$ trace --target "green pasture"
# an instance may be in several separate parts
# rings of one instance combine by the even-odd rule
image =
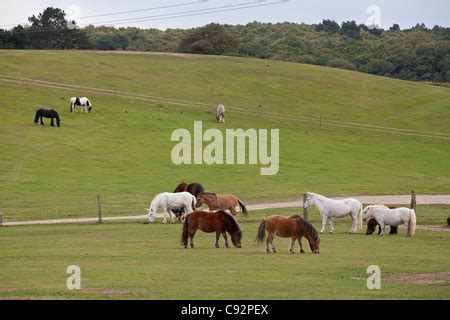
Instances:
[[[183,249],[179,244],[181,224],[163,225],[159,219],[154,225],[145,225],[140,221],[102,224],[14,227],[3,227],[0,231],[0,250],[2,254],[0,261],[0,299],[236,299],[450,299],[448,278],[450,247],[450,233],[418,230],[414,238],[406,238],[406,229],[400,229],[398,236],[366,236],[362,231],[355,235],[348,235],[351,223],[350,218],[336,221],[336,235],[325,234],[321,236],[321,253],[315,256],[307,250],[307,254],[288,254],[289,239],[276,238],[277,254],[266,254],[263,247],[258,247],[253,242],[260,219],[272,214],[289,215],[299,213],[298,210],[268,210],[259,212],[251,212],[248,220],[238,215],[244,233],[242,249],[225,249],[221,239],[219,250],[214,248],[215,235],[198,232],[195,238],[196,249]],[[420,223],[429,224],[436,220],[444,220],[450,207],[422,207],[418,209]],[[81,269],[81,291],[69,291],[66,286],[67,275],[66,270],[69,265],[78,265]],[[381,290],[368,290],[366,286],[368,265],[379,265],[382,273]],[[312,210],[311,219],[316,228],[320,226],[318,214]],[[432,277],[424,283],[417,283],[415,277],[425,274]],[[411,276],[401,280],[392,280],[396,275]]]
[[[446,88],[402,81],[328,68],[263,60],[216,57],[178,56],[59,51],[0,51],[0,74],[18,78],[31,78],[59,83],[117,90],[138,94],[212,104],[210,108],[200,108],[152,102],[38,86],[0,82],[0,196],[3,200],[4,221],[94,216],[96,212],[96,196],[100,194],[106,215],[142,214],[155,194],[172,190],[183,180],[190,182],[199,181],[210,191],[236,194],[247,203],[253,203],[296,199],[307,190],[328,195],[407,194],[413,189],[420,194],[446,194],[450,192],[449,139],[405,135],[379,131],[368,131],[355,126],[345,127],[320,125],[320,114],[322,119],[392,127],[428,134],[435,132],[448,134],[450,91]],[[169,155],[176,143],[170,140],[172,132],[179,127],[193,131],[193,122],[202,120],[204,129],[275,128],[280,129],[280,172],[274,176],[260,176],[260,165],[194,165],[174,166]],[[34,111],[41,106],[57,109],[62,119],[62,128],[33,126]],[[96,107],[92,114],[70,114],[68,103],[70,96],[89,96]],[[227,106],[226,125],[215,124],[213,104],[222,103]],[[316,119],[317,123],[297,122],[298,115]],[[260,116],[244,114],[245,111],[265,114]]]

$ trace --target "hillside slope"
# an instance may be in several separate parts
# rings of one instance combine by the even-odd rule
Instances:
[[[181,180],[202,182],[208,190],[224,193],[235,193],[247,201],[253,201],[295,198],[307,190],[327,194],[379,194],[408,193],[413,188],[419,193],[450,193],[449,146],[450,91],[445,88],[378,77],[348,71],[297,64],[251,59],[220,57],[90,52],[0,51],[0,196],[4,199],[5,219],[52,218],[91,215],[96,211],[95,196],[101,194],[106,214],[142,213],[156,192],[171,191]],[[188,128],[192,133],[194,120],[202,120],[204,128],[280,128],[280,171],[277,176],[259,176],[259,166],[174,166],[169,157],[175,143],[170,141],[171,133],[178,128]],[[32,122],[36,108],[41,106],[54,107],[62,116],[62,128],[33,126]],[[95,105],[95,112],[89,115],[68,113],[68,99],[72,96],[89,96]],[[214,121],[214,104],[222,103],[227,106],[226,125],[218,126]],[[19,82],[19,78],[42,80],[50,83]],[[109,89],[108,94],[97,89]]]

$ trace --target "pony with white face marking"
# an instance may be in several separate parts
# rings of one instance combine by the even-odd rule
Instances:
[[[76,106],[80,106],[81,108],[81,112],[89,113],[92,111],[93,107],[93,106],[89,99],[85,97],[80,98],[76,97],[72,97],[70,100],[70,112],[77,112]]]
[[[352,228],[350,233],[356,235],[358,228],[362,228],[362,216],[363,206],[361,202],[352,198],[341,200],[330,199],[317,194],[308,192],[305,199],[304,206],[307,210],[311,206],[315,206],[319,211],[322,217],[322,226],[321,233],[324,233],[327,221],[330,223],[330,233],[334,233],[334,226],[331,218],[344,218],[350,215],[352,219]]]
[[[153,223],[155,219],[155,216],[159,208],[163,208],[163,223],[165,224],[167,221],[167,215],[169,215],[173,224],[175,221],[175,216],[171,210],[183,208],[184,210],[183,219],[188,214],[194,211],[196,203],[196,198],[191,194],[187,192],[173,193],[169,193],[165,192],[157,195],[152,201],[149,209],[145,209],[149,212],[149,218],[148,222]]]
[[[216,110],[216,119],[218,123],[224,123],[225,121],[225,106],[223,105],[218,105],[217,109]]]
[[[381,230],[380,236],[384,236],[385,232],[385,226],[388,225],[393,227],[397,227],[402,224],[407,227],[407,236],[410,237],[414,236],[416,225],[416,214],[413,209],[405,208],[401,208],[391,209],[383,205],[371,205],[364,208],[363,213],[364,220],[369,220],[367,219],[373,218],[377,221],[380,226]]]

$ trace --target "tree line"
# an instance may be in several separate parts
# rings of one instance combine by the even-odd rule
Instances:
[[[318,24],[278,23],[266,23],[252,22],[245,25],[222,25],[213,23],[202,27],[190,29],[144,29],[132,27],[120,28],[103,26],[99,27],[89,26],[81,29],[76,27],[76,21],[67,21],[64,11],[50,7],[37,16],[30,17],[28,26],[17,26],[9,30],[0,30],[0,49],[69,49],[92,50],[123,50],[228,55],[287,61],[339,68],[415,81],[450,82],[450,28],[436,26],[430,29],[422,23],[403,31],[396,23],[388,30],[368,27],[349,20],[340,24],[331,20],[325,20]]]

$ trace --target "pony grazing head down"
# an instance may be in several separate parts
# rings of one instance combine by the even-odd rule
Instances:
[[[304,231],[305,232],[305,236],[308,240],[311,251],[315,254],[319,254],[320,252],[320,237],[317,231],[312,225],[312,224],[305,220],[299,216],[293,216],[298,218],[298,220],[299,224]]]
[[[223,215],[226,219],[230,227],[229,231],[233,245],[237,248],[241,248],[242,247],[241,243],[243,234],[241,229],[235,218],[230,214],[224,211],[219,211],[216,213]]]

